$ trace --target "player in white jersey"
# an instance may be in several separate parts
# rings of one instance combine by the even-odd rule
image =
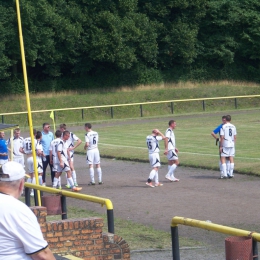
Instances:
[[[148,147],[149,159],[152,170],[149,175],[149,177],[146,183],[146,185],[150,186],[151,187],[163,186],[164,185],[159,182],[158,174],[158,170],[161,165],[160,163],[160,159],[159,152],[160,152],[159,147],[159,141],[163,140],[166,142],[166,138],[158,129],[154,129],[152,132],[152,135],[148,135],[146,139],[147,147]],[[152,182],[154,179],[155,184],[154,186]],[[166,143],[165,144],[166,147]]]
[[[11,140],[13,143],[13,161],[15,161],[19,163],[24,167],[25,167],[24,162],[24,156],[22,152],[21,153],[21,149],[23,146],[23,137],[20,136],[21,133],[19,128],[16,128],[14,131],[14,136],[12,140],[9,138],[7,142],[9,148],[8,149],[11,153]]]
[[[74,183],[76,187],[78,186],[77,182],[76,173],[74,166],[74,151],[82,142],[74,133],[70,132],[70,137],[67,141],[68,145],[68,148],[70,152],[70,166],[72,174],[72,176]],[[61,124],[60,127],[60,131],[63,132],[66,130],[66,124]],[[67,179],[67,183],[66,187],[68,188],[71,188],[69,183]]]
[[[53,165],[53,169],[52,169],[55,173],[56,175],[57,170],[57,166],[59,163],[59,161],[57,151],[57,147],[61,140],[62,132],[59,130],[58,129],[55,133],[55,137],[57,137],[51,142],[49,150],[50,159],[50,163]],[[59,176],[58,187],[60,190],[61,188],[61,179]]]
[[[225,178],[230,177],[228,178],[233,178],[234,163],[235,149],[235,145],[237,133],[236,128],[233,124],[229,123],[231,122],[231,117],[232,116],[228,115],[226,117],[226,121],[227,123],[223,125],[220,131],[220,148],[222,167],[222,171],[221,178]],[[229,176],[227,175],[226,166],[226,157],[230,157],[230,167]]]
[[[53,188],[56,188],[58,184],[60,175],[63,173],[61,172],[66,172],[68,177],[68,181],[69,181],[71,188],[72,186],[72,191],[74,191],[76,192],[81,190],[83,188],[77,187],[75,186],[71,173],[69,164],[70,158],[70,154],[66,142],[69,138],[70,136],[70,132],[68,131],[64,131],[63,134],[63,140],[62,138],[57,146],[57,154],[59,163],[55,165],[57,165],[57,171],[55,174],[55,175],[53,183]]]
[[[34,173],[34,168],[32,152],[32,144],[31,137],[28,137],[23,140],[23,146],[21,150],[22,153],[26,154],[27,158],[27,164],[28,170],[30,177],[30,178],[26,179],[28,180],[26,181],[34,184],[36,183]],[[33,131],[34,136],[35,136],[37,131],[34,128]],[[36,149],[37,142],[36,138],[35,140],[34,138],[35,147]],[[34,192],[32,188],[31,192],[31,196],[34,196]],[[36,153],[37,155],[37,150]]]
[[[43,181],[42,182],[43,168],[43,162],[42,164],[43,159],[45,156],[43,152],[43,148],[41,143],[42,135],[41,131],[37,131],[36,136],[36,155],[37,167],[38,173],[39,185],[42,185]]]
[[[173,130],[175,129],[176,125],[176,121],[174,120],[170,120],[168,126],[169,124],[169,128],[166,131],[165,135],[167,140],[166,142],[167,146],[167,151],[164,153],[167,155],[168,161],[168,172],[165,177],[167,179],[173,182],[177,182],[180,180],[176,178],[175,179],[174,173],[179,163],[178,155],[178,149],[176,148],[175,137]]]
[[[89,166],[90,177],[91,181],[90,181],[89,185],[95,185],[94,170],[94,164],[96,165],[96,169],[98,174],[98,182],[99,184],[103,184],[102,177],[102,171],[100,165],[100,154],[98,148],[98,146],[99,136],[97,132],[92,130],[92,126],[89,122],[85,124],[85,129],[87,133],[85,135],[85,144],[84,149],[86,150],[87,148],[87,157],[86,159]]]

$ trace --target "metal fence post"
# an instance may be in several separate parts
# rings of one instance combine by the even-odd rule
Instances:
[[[237,109],[237,98],[235,98],[235,109]]]
[[[82,120],[84,119],[84,110],[82,108],[81,112]]]
[[[205,100],[203,100],[202,103],[203,107],[203,111],[205,111]]]
[[[111,118],[113,118],[114,117],[113,108],[112,106],[110,110],[111,112]]]
[[[174,104],[175,103],[171,102],[171,111],[172,115],[174,111]]]
[[[143,108],[141,104],[140,106],[140,114],[142,118],[143,116]]]
[[[54,121],[56,121],[56,112],[54,110]]]
[[[37,190],[34,189],[33,192],[34,192],[34,196],[35,206],[39,206],[39,203],[37,194]]]
[[[4,124],[4,115],[2,115],[2,124]]]
[[[66,196],[63,196],[62,194],[61,199],[61,206],[62,216],[62,220],[67,219],[67,209],[66,200]]]
[[[254,260],[258,260],[259,259],[258,256],[258,242],[257,241],[253,239],[253,258]]]
[[[113,233],[114,235],[114,218],[113,209],[111,209],[109,210],[108,208],[107,213],[107,217],[108,227],[108,231],[109,233]]]
[[[32,206],[31,205],[30,198],[30,192],[29,188],[25,187],[25,191],[24,189],[25,195],[25,202],[28,207]]]
[[[171,227],[171,231],[172,243],[172,252],[173,260],[180,260],[179,243],[178,230],[178,226],[174,226],[176,227]]]

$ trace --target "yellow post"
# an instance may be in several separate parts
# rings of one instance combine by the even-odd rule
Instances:
[[[28,114],[29,127],[32,145],[32,150],[34,165],[34,172],[37,186],[38,184],[39,186],[38,175],[36,160],[36,155],[35,144],[34,140],[35,138],[33,134],[33,129],[31,111],[30,101],[28,83],[26,65],[24,47],[22,29],[21,21],[20,10],[19,0],[16,0],[17,18],[18,22],[18,26],[20,43],[20,47],[22,62],[24,81],[25,87],[26,99]],[[40,190],[37,190],[37,194],[38,198],[39,206],[41,206]]]

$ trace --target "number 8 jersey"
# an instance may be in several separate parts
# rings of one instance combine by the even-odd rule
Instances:
[[[227,123],[223,125],[220,131],[220,136],[223,136],[224,138],[223,147],[230,148],[234,147],[235,145],[234,141],[234,137],[237,135],[236,128],[233,124],[229,123]]]
[[[99,137],[97,132],[93,131],[91,131],[85,134],[85,142],[88,143],[89,143],[88,150],[91,150],[97,148],[98,144]]]

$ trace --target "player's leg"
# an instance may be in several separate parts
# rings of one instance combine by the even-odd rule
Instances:
[[[222,149],[221,156],[222,170],[220,178],[223,179],[223,178],[227,178],[227,172],[226,161],[226,157],[229,157],[229,149],[224,147]]]
[[[172,150],[170,151],[169,151],[167,155],[168,161],[168,172],[165,177],[167,179],[171,181],[172,181],[176,182],[180,180],[174,177],[176,176],[174,174],[176,169],[179,164],[179,162],[177,154]]]
[[[31,177],[27,179],[27,182],[29,182],[33,184],[35,184],[34,169],[33,161],[33,157],[31,156],[32,157],[28,157],[27,159],[27,163],[28,171],[30,176]],[[30,196],[34,196],[34,191],[32,188],[31,191]]]
[[[93,162],[96,166],[96,168],[98,176],[98,182],[99,184],[103,184],[102,177],[102,170],[100,164],[100,156],[99,151],[97,148],[94,153],[94,157]]]
[[[72,188],[72,191],[78,192],[79,191],[83,188],[79,187],[76,187],[74,182],[72,176],[70,169],[69,164],[68,165],[65,161],[64,166],[64,171],[66,171],[69,183]]]
[[[43,172],[42,178],[42,182],[43,182],[42,186],[46,186],[46,171],[48,164],[47,157],[50,157],[48,156],[44,156],[46,157],[42,157]]]
[[[229,173],[230,178],[233,178],[234,177],[233,173],[234,169],[234,160],[235,152],[235,148],[231,148],[230,151],[230,158],[229,156],[230,160],[230,173],[229,171],[230,175]]]
[[[94,172],[93,163],[94,159],[94,155],[93,150],[88,150],[87,153],[87,163],[89,166],[90,182],[88,185],[95,185]]]
[[[153,188],[154,186],[152,182],[154,180],[156,173],[157,169],[158,171],[157,162],[157,158],[155,153],[151,154],[149,154],[149,160],[150,164],[152,167],[152,169],[147,180],[146,185],[147,185]]]
[[[55,174],[53,182],[53,188],[57,188],[57,187],[59,180],[60,177],[62,173],[62,168],[58,165],[56,165],[60,167],[57,167],[57,172]]]

